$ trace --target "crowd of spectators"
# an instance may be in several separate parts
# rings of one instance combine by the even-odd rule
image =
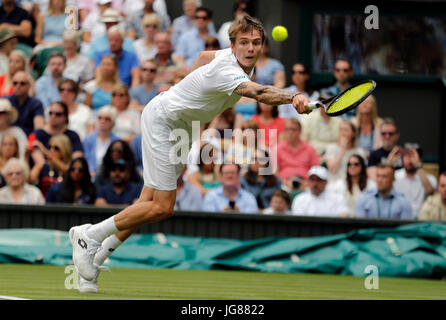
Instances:
[[[234,3],[233,16],[220,26],[214,25],[212,10],[202,6],[200,0],[183,0],[183,15],[173,19],[167,14],[166,0],[86,0],[82,1],[66,0],[30,1],[3,0],[0,10],[0,202],[33,204],[56,203],[105,206],[123,206],[137,201],[143,183],[140,124],[141,113],[149,101],[185,77],[202,50],[216,50],[229,47],[228,29],[235,15],[253,12],[249,0],[239,0]],[[201,135],[193,144],[188,163],[178,179],[176,210],[351,217],[446,220],[446,173],[441,173],[438,178],[426,172],[423,166],[422,148],[416,144],[399,145],[399,129],[394,119],[380,117],[377,100],[372,94],[355,109],[341,117],[328,117],[323,108],[300,116],[291,105],[271,106],[245,97],[207,124],[201,124]],[[335,95],[348,87],[354,72],[351,62],[340,57],[332,69],[335,81],[330,87],[315,90],[309,85],[311,71],[302,62],[296,62],[291,69],[291,82],[287,86],[285,65],[270,55],[267,37],[252,77],[256,82],[304,94],[312,101]],[[76,5],[79,13],[74,19],[66,9],[70,5]]]

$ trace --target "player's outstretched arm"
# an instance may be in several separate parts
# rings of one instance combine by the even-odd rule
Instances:
[[[194,63],[190,70],[191,72],[200,67],[211,62],[215,57],[215,55],[216,51],[201,51],[198,58],[197,59]]]
[[[312,111],[308,109],[309,100],[303,95],[299,93],[292,92],[268,85],[261,85],[251,81],[247,81],[240,84],[234,91],[238,95],[247,97],[255,99],[260,102],[271,105],[292,104],[296,109],[300,113],[309,113]]]

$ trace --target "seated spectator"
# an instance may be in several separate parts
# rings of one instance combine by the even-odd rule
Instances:
[[[327,185],[327,189],[332,191],[343,195],[346,199],[352,214],[354,213],[354,207],[357,199],[360,193],[366,190],[376,189],[376,184],[373,180],[368,178],[366,169],[367,169],[363,156],[356,154],[352,154],[348,159],[346,176],[344,179],[340,179],[333,183],[330,183]]]
[[[72,158],[83,157],[83,148],[79,136],[75,131],[68,129],[69,123],[68,107],[64,102],[59,101],[51,104],[49,108],[49,119],[47,123],[40,129],[35,130],[29,137],[28,141],[29,141],[31,145],[34,139],[40,142],[45,148],[49,149],[49,139],[53,136],[60,134],[66,135],[69,139],[71,143],[72,153],[73,151]]]
[[[181,57],[188,67],[191,68],[198,57],[201,51],[205,50],[205,41],[206,37],[210,35],[218,38],[216,33],[209,29],[209,24],[212,20],[213,12],[209,8],[203,7],[198,7],[195,12],[194,23],[195,21],[196,28],[194,28],[189,31],[185,32],[181,35],[175,48],[175,52],[178,57]],[[220,47],[224,47],[221,44]]]
[[[79,90],[78,84],[74,81],[70,79],[64,79],[59,83],[58,88],[60,93],[61,101],[65,103],[68,108],[69,118],[69,122],[68,129],[69,129],[77,133],[81,141],[83,140],[88,133],[92,132],[93,128],[92,121],[93,117],[93,113],[91,108],[82,103],[77,102],[77,97]]]
[[[310,74],[308,69],[303,63],[297,63],[292,66],[292,80],[293,84],[284,89],[291,92],[301,93],[305,95],[310,101],[315,101],[319,99],[320,95],[318,91],[312,89],[310,85]],[[299,114],[292,104],[286,104],[278,106],[279,116],[283,118],[296,118],[303,123],[305,120],[305,116]]]
[[[279,60],[271,58],[269,55],[269,42],[266,36],[263,45],[262,50],[255,66],[256,70],[256,82],[263,85],[272,85],[278,88],[283,89],[286,84],[286,80],[285,69],[283,65]]]
[[[97,10],[91,10],[86,16],[82,23],[83,37],[83,41],[84,45],[87,45],[83,50],[84,53],[88,48],[88,44],[89,44],[94,40],[106,34],[106,27],[103,21],[102,22],[102,17],[107,9],[111,8],[112,4],[112,0],[96,0]]]
[[[132,12],[127,16],[126,21],[125,29],[127,36],[133,39],[138,39],[144,37],[143,22],[143,17],[148,14],[155,14],[159,17],[160,21],[160,30],[164,32],[168,32],[170,25],[170,18],[165,9],[160,6],[156,6],[159,1],[149,0],[144,0],[144,7],[140,10],[136,10]]]
[[[187,67],[183,61],[173,55],[172,46],[169,34],[166,32],[158,32],[155,37],[155,42],[157,46],[158,53],[155,55],[154,59],[158,67],[155,83],[160,84],[172,83],[175,78],[176,73],[182,71],[187,70]]]
[[[279,189],[273,192],[270,203],[270,206],[262,211],[263,214],[290,214],[290,210],[291,200],[290,195],[285,191],[281,189]]]
[[[224,22],[221,26],[218,32],[218,35],[221,40],[224,47],[230,47],[229,30],[233,22],[238,15],[247,13],[248,14],[252,16],[253,14],[253,9],[249,0],[238,0],[234,2],[232,10],[233,18],[235,18],[231,21]]]
[[[8,96],[14,94],[15,90],[15,87],[13,83],[13,79],[15,74],[20,71],[23,71],[30,75],[31,75],[30,70],[28,59],[23,51],[19,50],[13,50],[9,56],[9,60],[8,69],[6,73],[0,75],[0,96]],[[34,80],[30,77],[31,82],[29,88],[29,95],[34,96]]]
[[[48,68],[49,72],[48,74],[44,74],[39,78],[37,80],[35,84],[35,97],[42,102],[44,109],[48,108],[51,103],[58,101],[60,101],[60,96],[59,92],[58,87],[59,82],[63,80],[63,74],[66,67],[66,58],[63,53],[58,51],[53,51],[50,55],[48,59]]]
[[[112,91],[112,98],[111,105],[117,109],[117,115],[114,127],[113,128],[113,133],[121,139],[125,141],[129,144],[135,136],[140,133],[140,120],[141,116],[139,112],[135,110],[129,108],[130,98],[128,89],[126,85],[122,84],[117,84]]]
[[[222,185],[219,187],[208,192],[204,198],[202,210],[208,212],[229,212],[252,213],[257,213],[258,209],[257,202],[254,196],[249,192],[240,188],[240,167],[235,164],[227,164],[223,163],[220,167],[220,173]]]
[[[326,189],[328,176],[328,171],[325,167],[317,166],[313,166],[308,173],[308,180],[309,190],[297,195],[294,199],[292,205],[292,214],[295,215],[318,216],[331,216],[344,217],[349,215],[350,211],[345,198],[341,195],[330,191]]]
[[[277,167],[278,171],[277,174],[281,179],[283,183],[291,189],[293,189],[292,182],[296,176],[298,176],[305,180],[308,178],[307,174],[309,169],[320,164],[320,160],[315,149],[309,144],[301,139],[302,128],[300,122],[296,119],[285,119],[285,140],[278,145],[277,152]]]
[[[15,158],[11,158],[4,166],[1,171],[2,175],[6,178],[6,186],[0,188],[0,203],[38,205],[43,205],[45,202],[44,198],[40,190],[36,187],[27,183],[26,183],[29,173],[29,169],[26,163],[22,160]]]
[[[328,181],[331,183],[344,178],[346,176],[348,159],[353,154],[358,154],[365,159],[367,155],[363,149],[357,147],[356,127],[348,120],[343,120],[340,125],[338,142],[327,145],[326,151],[324,157],[329,173]]]
[[[370,94],[358,107],[356,116],[352,120],[353,124],[358,128],[358,147],[362,148],[367,151],[368,156],[372,150],[376,150],[382,146],[382,140],[379,129],[382,119],[378,117],[376,100],[374,96]]]
[[[83,54],[79,52],[80,42],[81,41],[79,32],[75,30],[68,29],[63,32],[63,41],[64,53],[66,57],[66,67],[64,73],[65,78],[69,78],[74,80],[79,83],[81,87],[88,81],[92,80],[94,77],[94,72],[92,64],[89,58]]]
[[[0,75],[2,75],[8,73],[9,65],[9,56],[12,51],[16,48],[18,42],[17,37],[17,35],[12,31],[8,29],[4,29],[0,31]]]
[[[135,88],[130,88],[130,95],[131,99],[130,108],[142,112],[145,106],[157,95],[158,95],[159,85],[154,83],[157,73],[157,66],[155,61],[153,59],[141,62],[141,83]]]
[[[204,196],[211,190],[221,185],[220,178],[217,171],[218,167],[215,161],[218,151],[218,150],[213,148],[211,144],[203,143],[200,149],[200,160],[198,165],[199,171],[192,173],[187,176],[187,181],[201,192],[201,195]]]
[[[130,164],[123,159],[119,159],[114,161],[109,173],[110,182],[98,188],[97,193],[97,198],[95,201],[95,206],[112,206],[130,204],[134,203],[139,198],[142,187],[142,183],[136,183],[131,181],[132,171]]]
[[[86,93],[85,98],[85,104],[91,107],[95,111],[102,107],[111,103],[111,93],[114,86],[120,82],[118,75],[118,66],[116,58],[112,55],[103,55],[99,66],[97,67],[97,71],[94,79],[90,81],[85,84],[84,89]]]
[[[29,12],[17,5],[15,0],[3,0],[0,9],[0,29],[8,29],[14,31],[18,36],[18,42],[24,44],[29,47],[33,47],[35,44],[32,35],[32,26],[33,20],[32,16]]]
[[[241,128],[241,124],[243,121],[243,117],[239,114],[236,113],[234,107],[232,107],[227,109],[220,114],[216,117],[209,123],[208,130],[215,130],[219,133],[218,137],[222,139],[232,139],[233,130]],[[227,131],[227,135],[225,138],[225,129],[229,129],[232,131]]]
[[[394,169],[398,169],[402,168],[402,164],[401,153],[402,148],[399,146],[397,144],[400,134],[395,122],[392,118],[384,118],[379,127],[380,133],[382,140],[382,147],[372,151],[369,156],[368,161],[368,166],[367,173],[370,178],[376,181],[376,166],[380,163],[388,163],[392,165]]]
[[[94,184],[92,183],[87,162],[84,158],[76,158],[71,161],[69,168],[64,177],[62,182],[58,182],[50,187],[46,196],[46,203],[62,203],[80,205],[87,205],[94,204],[96,197],[96,190]]]
[[[413,219],[413,213],[409,200],[401,193],[395,190],[393,186],[394,180],[394,168],[389,164],[380,163],[376,167],[376,177],[377,189],[367,190],[361,193],[357,199],[355,206],[355,216],[364,218],[393,219]]]
[[[261,151],[259,150],[253,163],[249,165],[248,170],[241,178],[241,187],[254,195],[257,201],[258,208],[262,210],[269,207],[272,195],[275,191],[281,188],[282,181],[272,173],[272,169],[269,175],[261,170],[269,167],[269,163],[270,161],[268,152]]]
[[[419,220],[437,221],[441,221],[446,222],[446,172],[442,172],[439,176],[439,179],[437,187],[437,193],[428,197],[423,204],[421,208],[419,216]]]
[[[11,103],[13,107],[17,109],[19,115],[17,120],[12,125],[20,127],[28,137],[34,130],[42,128],[45,124],[44,111],[42,104],[39,100],[30,96],[29,91],[32,79],[30,75],[23,71],[18,71],[13,78],[13,82],[15,89],[15,93],[7,98]]]
[[[109,43],[109,48],[105,50],[97,52],[94,59],[95,68],[98,67],[101,62],[103,54],[113,54],[115,55],[118,67],[118,73],[120,81],[127,85],[129,87],[135,87],[139,84],[140,80],[140,72],[138,60],[136,54],[123,48],[124,34],[122,30],[118,26],[114,26],[107,30],[108,41]]]
[[[351,85],[350,81],[353,76],[353,68],[351,62],[343,58],[338,58],[335,62],[333,73],[336,81],[334,85],[330,86],[331,87],[321,89],[321,95],[330,97],[338,94],[350,87]],[[342,119],[350,119],[356,115],[356,107],[348,112],[342,115]]]
[[[47,148],[37,140],[34,143],[35,148],[31,153],[31,157],[33,165],[31,169],[28,181],[30,183],[38,186],[45,198],[50,187],[54,184],[62,181],[65,174],[68,170],[71,159],[72,151],[70,140],[66,135],[62,134],[52,136],[49,140],[49,147]]]
[[[187,166],[184,166],[181,174],[177,180],[177,187],[176,192],[177,194],[174,209],[176,211],[201,211],[202,205],[202,199],[203,201],[202,195],[198,189],[191,184],[187,182],[184,176],[185,171],[187,170]]]
[[[156,14],[148,14],[144,16],[142,23],[143,24],[145,36],[135,41],[134,44],[135,52],[138,58],[140,64],[145,61],[154,58],[157,52],[157,49],[155,41],[155,36],[159,29],[160,20]]]
[[[88,45],[83,42],[84,52],[86,52],[86,56],[94,62],[95,57],[97,53],[110,49],[109,41],[108,32],[112,27],[116,27],[120,29],[120,30],[124,30],[125,21],[123,21],[121,14],[116,10],[112,8],[109,8],[105,10],[100,18],[100,24],[102,27],[103,32],[91,41]],[[135,52],[134,43],[132,39],[124,35],[122,46],[124,50],[131,52]]]
[[[279,117],[279,114],[277,106],[272,106],[258,101],[256,113],[252,118],[258,125],[261,130],[262,134],[260,145],[268,147],[278,144],[283,141],[284,135],[284,131],[285,119]]]
[[[39,13],[36,26],[35,35],[35,41],[37,45],[33,51],[36,52],[44,48],[58,46],[62,45],[63,39],[62,35],[65,28],[65,22],[68,16],[65,14],[66,0],[49,0],[48,11]]]
[[[327,146],[331,143],[336,143],[339,137],[339,128],[342,121],[339,117],[329,117],[325,112],[324,108],[319,108],[319,110],[315,110],[308,115],[302,123],[303,131],[302,138],[316,149],[318,155],[323,156],[325,153]]]
[[[205,45],[204,50],[207,51],[213,51],[220,50],[221,48],[219,41],[220,40],[216,37],[210,35],[205,38]]]
[[[110,172],[113,167],[116,160],[123,159],[125,160],[131,170],[131,182],[141,183],[144,181],[137,171],[135,158],[133,153],[128,143],[122,140],[114,140],[109,146],[102,160],[102,164],[96,172],[95,181],[94,181],[97,189],[111,181],[109,178]]]
[[[9,100],[5,99],[0,99],[0,141],[4,136],[9,135],[15,138],[20,156],[20,158],[24,159],[27,146],[27,137],[23,130],[17,126],[12,126],[11,123],[13,123],[17,120],[18,116],[17,110],[11,104]]]
[[[0,140],[0,171],[11,158],[19,158],[19,147],[17,139],[13,136],[8,134],[4,134]],[[1,174],[0,176],[0,187],[3,187],[6,183],[5,179]]]
[[[116,108],[109,106],[104,106],[99,109],[97,119],[97,123],[95,132],[88,134],[83,141],[83,146],[85,157],[88,163],[88,167],[90,171],[90,175],[94,178],[98,169],[102,164],[103,158],[109,145],[113,142],[120,139],[116,135],[112,133],[112,130],[116,120],[117,112]]]
[[[428,196],[432,195],[435,191],[437,183],[436,178],[432,175],[428,173],[423,169],[422,156],[422,152],[421,148],[409,145],[406,145],[406,148],[401,151],[402,152],[403,168],[395,171],[395,178],[394,189],[404,194],[411,204],[414,218],[418,217],[419,212],[423,203]]]
[[[183,10],[184,14],[174,19],[172,23],[172,32],[171,32],[173,47],[176,48],[178,41],[182,34],[195,28],[196,28],[195,22],[195,12],[197,8],[201,6],[202,0],[183,0]],[[213,33],[215,33],[215,27],[213,22],[210,22],[208,26],[209,26],[209,30]]]

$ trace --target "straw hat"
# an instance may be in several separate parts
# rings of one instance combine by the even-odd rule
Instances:
[[[16,121],[18,117],[18,113],[17,109],[13,107],[8,99],[0,99],[0,113],[2,112],[6,112],[8,115],[9,122],[10,124],[15,122]]]

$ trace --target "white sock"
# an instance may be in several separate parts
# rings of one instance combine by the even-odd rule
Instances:
[[[101,248],[96,254],[94,258],[94,263],[99,266],[103,264],[106,259],[113,253],[113,251],[117,249],[122,243],[114,234],[106,238],[102,243]]]
[[[86,233],[88,237],[100,243],[101,243],[108,237],[118,232],[119,231],[116,226],[114,220],[114,216],[111,217],[97,224],[93,225],[88,229]]]

